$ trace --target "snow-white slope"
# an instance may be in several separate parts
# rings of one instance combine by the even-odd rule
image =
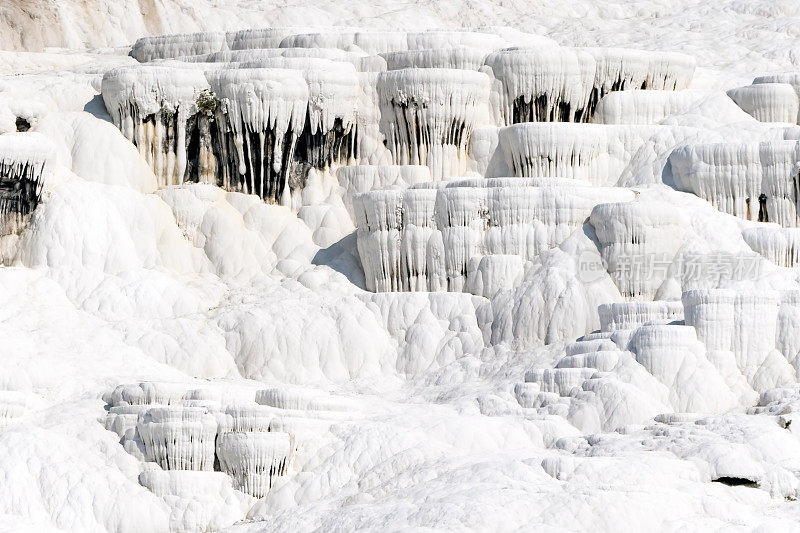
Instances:
[[[800,297],[798,219],[800,162],[795,31],[800,11],[793,2],[464,2],[389,3],[293,2],[145,0],[36,1],[0,5],[0,133],[0,487],[0,529],[12,531],[200,531],[507,530],[598,531],[796,530],[800,525],[800,422]]]

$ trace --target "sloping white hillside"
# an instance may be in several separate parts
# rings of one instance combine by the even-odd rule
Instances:
[[[179,531],[528,530],[579,531],[796,530],[800,521],[800,423],[792,424],[800,407],[800,127],[793,25],[800,11],[792,2],[572,2],[353,4],[317,2],[314,6],[244,1],[8,2],[0,10],[0,205],[0,529],[40,531]]]

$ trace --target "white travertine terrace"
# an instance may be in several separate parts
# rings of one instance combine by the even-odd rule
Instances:
[[[491,79],[484,73],[464,70],[431,68],[427,69],[407,69],[383,72],[378,75],[377,88],[381,112],[381,130],[386,137],[396,165],[423,164],[429,167],[434,178],[463,175],[466,170],[468,141],[473,128],[481,123],[487,111]]]
[[[169,528],[175,531],[215,531],[232,525],[239,520],[241,506],[234,491],[231,478],[223,472],[191,471],[170,470],[164,471],[154,468],[148,468],[141,472],[138,478],[139,484],[174,509],[170,517]]]
[[[584,184],[537,186],[539,182],[519,179],[519,186],[503,186],[504,180],[488,180],[487,186],[477,186],[469,180],[441,188],[414,188],[403,191],[388,190],[363,193],[353,198],[358,228],[358,245],[369,289],[377,291],[462,290],[466,282],[470,260],[481,255],[517,255],[529,261],[543,251],[556,246],[582,225],[594,206],[605,201],[633,201],[632,191],[620,188],[592,188]]]
[[[137,428],[146,449],[146,457],[148,461],[157,462],[164,470],[213,470],[215,453],[214,446],[217,430],[217,419],[204,407],[177,406],[152,407],[140,414]]]
[[[0,480],[0,529],[77,531],[370,530],[564,530],[796,530],[800,492],[800,217],[800,74],[794,71],[797,16],[791,2],[666,2],[538,2],[534,5],[425,2],[386,6],[335,2],[270,7],[251,0],[157,0],[138,17],[138,2],[60,0],[48,15],[28,1],[9,0],[0,7],[0,30],[28,18],[19,31],[0,31],[0,41],[44,51],[0,54]],[[88,32],[119,34],[114,42],[80,41]],[[140,39],[151,31],[201,31]],[[87,50],[53,49],[60,39]],[[612,44],[652,50],[585,47]]]
[[[453,48],[433,48],[418,50],[407,50],[382,53],[381,56],[386,60],[387,70],[397,70],[409,68],[441,68],[471,70],[479,70],[484,67],[486,59],[490,52],[484,49],[467,47],[457,47]]]
[[[754,77],[753,85],[762,84],[787,84],[791,85],[800,100],[800,73],[792,72],[791,72]],[[799,108],[797,118],[794,122],[800,124],[800,110]]]
[[[352,165],[340,167],[336,173],[339,185],[343,190],[342,196],[343,202],[350,216],[354,219],[353,202],[353,197],[357,194],[374,190],[395,189],[402,190],[421,183],[429,183],[431,179],[430,171],[427,166],[417,165]]]
[[[675,183],[679,189],[693,193],[709,202],[721,211],[749,220],[777,223],[785,227],[796,227],[799,223],[797,206],[798,200],[798,163],[800,159],[800,144],[796,141],[771,141],[767,142],[735,142],[708,144],[689,144],[677,148],[669,157]]]
[[[354,65],[359,71],[368,72],[377,72],[386,70],[386,61],[379,55],[367,55],[361,52],[356,52],[327,48],[259,48],[257,49],[229,50],[208,54],[183,57],[179,59],[188,63],[215,63],[228,64],[251,63],[277,58],[309,58],[324,59],[341,62],[348,62]]]
[[[224,413],[224,417],[219,429],[220,434],[231,432],[248,432],[269,431],[271,421],[276,416],[275,410],[261,405],[245,404],[234,404],[225,408]]]
[[[601,330],[605,332],[618,330],[631,329],[649,323],[668,323],[683,320],[683,305],[678,301],[668,301],[658,300],[653,302],[643,301],[621,302],[600,305],[598,309],[601,323]]]
[[[44,136],[36,132],[15,133],[0,134],[0,237],[16,234],[23,229],[31,214],[39,203],[48,167],[53,164],[55,156],[55,146]]]
[[[800,110],[800,102],[793,86],[785,83],[758,83],[752,85],[735,88],[727,91],[728,96],[733,100],[746,112],[758,120],[764,122],[779,122],[796,123],[798,114]]]
[[[107,394],[104,398],[108,404],[115,407],[129,405],[133,406],[140,405],[163,405],[178,404],[183,398],[187,388],[184,383],[165,382],[146,381],[134,384],[119,385],[112,391]]]
[[[645,51],[619,48],[603,48],[591,47],[580,49],[595,57],[594,88],[589,102],[590,116],[599,101],[607,94],[612,91],[636,89],[669,90],[688,89],[694,74],[697,61],[691,56],[677,53]]]
[[[796,379],[795,370],[790,363],[797,355],[793,352],[783,354],[778,350],[787,346],[785,342],[792,333],[793,322],[786,319],[797,314],[797,305],[796,291],[782,294],[777,291],[765,291],[760,293],[740,292],[728,289],[695,290],[684,293],[682,299],[685,311],[685,324],[693,326],[709,351],[732,352],[736,366],[753,388],[758,392],[762,392],[778,383],[791,383]]]
[[[406,32],[400,31],[323,31],[321,32],[304,33],[288,36],[282,40],[280,46],[286,48],[335,48],[347,50],[355,48],[372,55],[387,52],[408,50],[408,41]]]
[[[605,203],[595,206],[589,220],[594,227],[601,246],[600,252],[609,273],[623,296],[635,299],[652,300],[661,284],[667,278],[667,270],[684,241],[687,222],[685,214],[672,208],[669,204],[654,202],[626,202],[622,203]]]
[[[757,227],[743,229],[742,235],[746,243],[756,252],[765,258],[782,267],[794,267],[800,265],[800,228]]]
[[[499,138],[507,163],[515,175],[525,177],[562,177],[583,179],[599,186],[614,186],[639,148],[662,129],[669,129],[669,126],[637,125],[631,126],[564,123],[523,123],[500,128]]]
[[[491,32],[471,31],[432,30],[424,32],[408,32],[407,37],[408,50],[437,49],[459,47],[465,47],[483,49],[499,49],[512,46],[510,42],[501,36]]]
[[[197,103],[202,93],[210,88],[202,70],[189,68],[182,69],[176,68],[147,66],[143,67],[122,67],[106,73],[103,78],[102,95],[109,113],[126,138],[134,143],[154,171],[162,186],[183,183],[188,164],[187,149],[187,125],[190,119],[198,113]]]
[[[290,27],[262,28],[235,31],[228,34],[229,46],[230,50],[242,50],[272,48],[277,48],[285,38],[294,35],[309,31],[314,31],[312,27],[294,26]]]
[[[603,97],[596,107],[592,122],[598,124],[621,124],[636,125],[657,124],[668,117],[687,113],[708,115],[718,119],[719,108],[735,109],[735,105],[723,91],[714,91],[690,89],[673,91],[639,90],[629,90],[610,92]]]
[[[287,472],[294,446],[292,437],[288,433],[269,431],[271,432],[232,432],[221,435],[217,443],[217,452],[222,470],[232,477],[236,488],[257,498],[266,496],[275,478],[283,475]]]
[[[284,69],[259,69],[226,70],[209,73],[210,86],[221,103],[216,112],[217,122],[224,125],[224,137],[219,141],[221,158],[222,174],[217,180],[225,189],[242,191],[280,202],[286,202],[289,169],[298,137],[303,129],[309,103],[309,91],[302,72]]]
[[[486,63],[492,70],[495,77],[503,83],[504,90],[501,95],[501,107],[505,125],[523,122],[586,122],[592,117],[588,108],[595,76],[595,61],[592,55],[579,50],[569,49],[524,49],[503,50],[487,56]]]
[[[268,406],[279,409],[302,411],[347,411],[355,408],[353,404],[343,397],[329,395],[319,391],[288,387],[259,390],[256,394],[256,402],[261,405]]]
[[[131,54],[138,61],[143,62],[176,57],[212,53],[228,48],[227,35],[223,32],[199,32],[199,33],[145,37],[138,39],[134,45]]]

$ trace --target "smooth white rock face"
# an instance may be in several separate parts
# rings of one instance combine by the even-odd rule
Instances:
[[[454,1],[399,4],[330,2],[268,7],[245,0],[59,1],[57,7],[11,1],[0,7],[0,48],[47,51],[0,52],[0,480],[0,529],[38,531],[318,531],[341,530],[599,531],[724,530],[794,531],[800,522],[800,423],[792,423],[800,406],[800,287],[797,272],[800,77],[795,70],[797,10],[791,2],[560,2],[482,6]]]

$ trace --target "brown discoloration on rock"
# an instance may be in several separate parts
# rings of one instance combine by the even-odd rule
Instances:
[[[156,0],[139,0],[140,10],[145,27],[150,34],[158,34],[164,32],[163,25],[160,15],[159,9]]]
[[[53,6],[45,0],[4,0],[0,5],[0,49],[13,50],[42,51],[45,47],[61,46],[63,37],[61,33],[57,15]]]

